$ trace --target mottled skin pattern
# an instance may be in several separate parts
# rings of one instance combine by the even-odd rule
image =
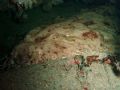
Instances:
[[[93,63],[91,62],[98,62],[99,61],[98,57],[100,57],[98,55],[94,55],[92,56],[87,56],[87,64],[90,65]]]

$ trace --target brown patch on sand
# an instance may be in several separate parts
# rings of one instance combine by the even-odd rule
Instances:
[[[91,62],[98,62],[99,59],[97,58],[100,56],[96,55],[91,55],[93,56],[87,56],[87,64],[90,65],[93,63]]]
[[[47,36],[48,37],[50,36],[48,35],[42,37],[38,37],[35,39],[35,43],[41,43],[41,42],[46,40]]]
[[[98,38],[98,37],[97,33],[92,31],[87,31],[89,32],[85,32],[81,35],[85,38],[83,39],[91,39],[92,40]]]

